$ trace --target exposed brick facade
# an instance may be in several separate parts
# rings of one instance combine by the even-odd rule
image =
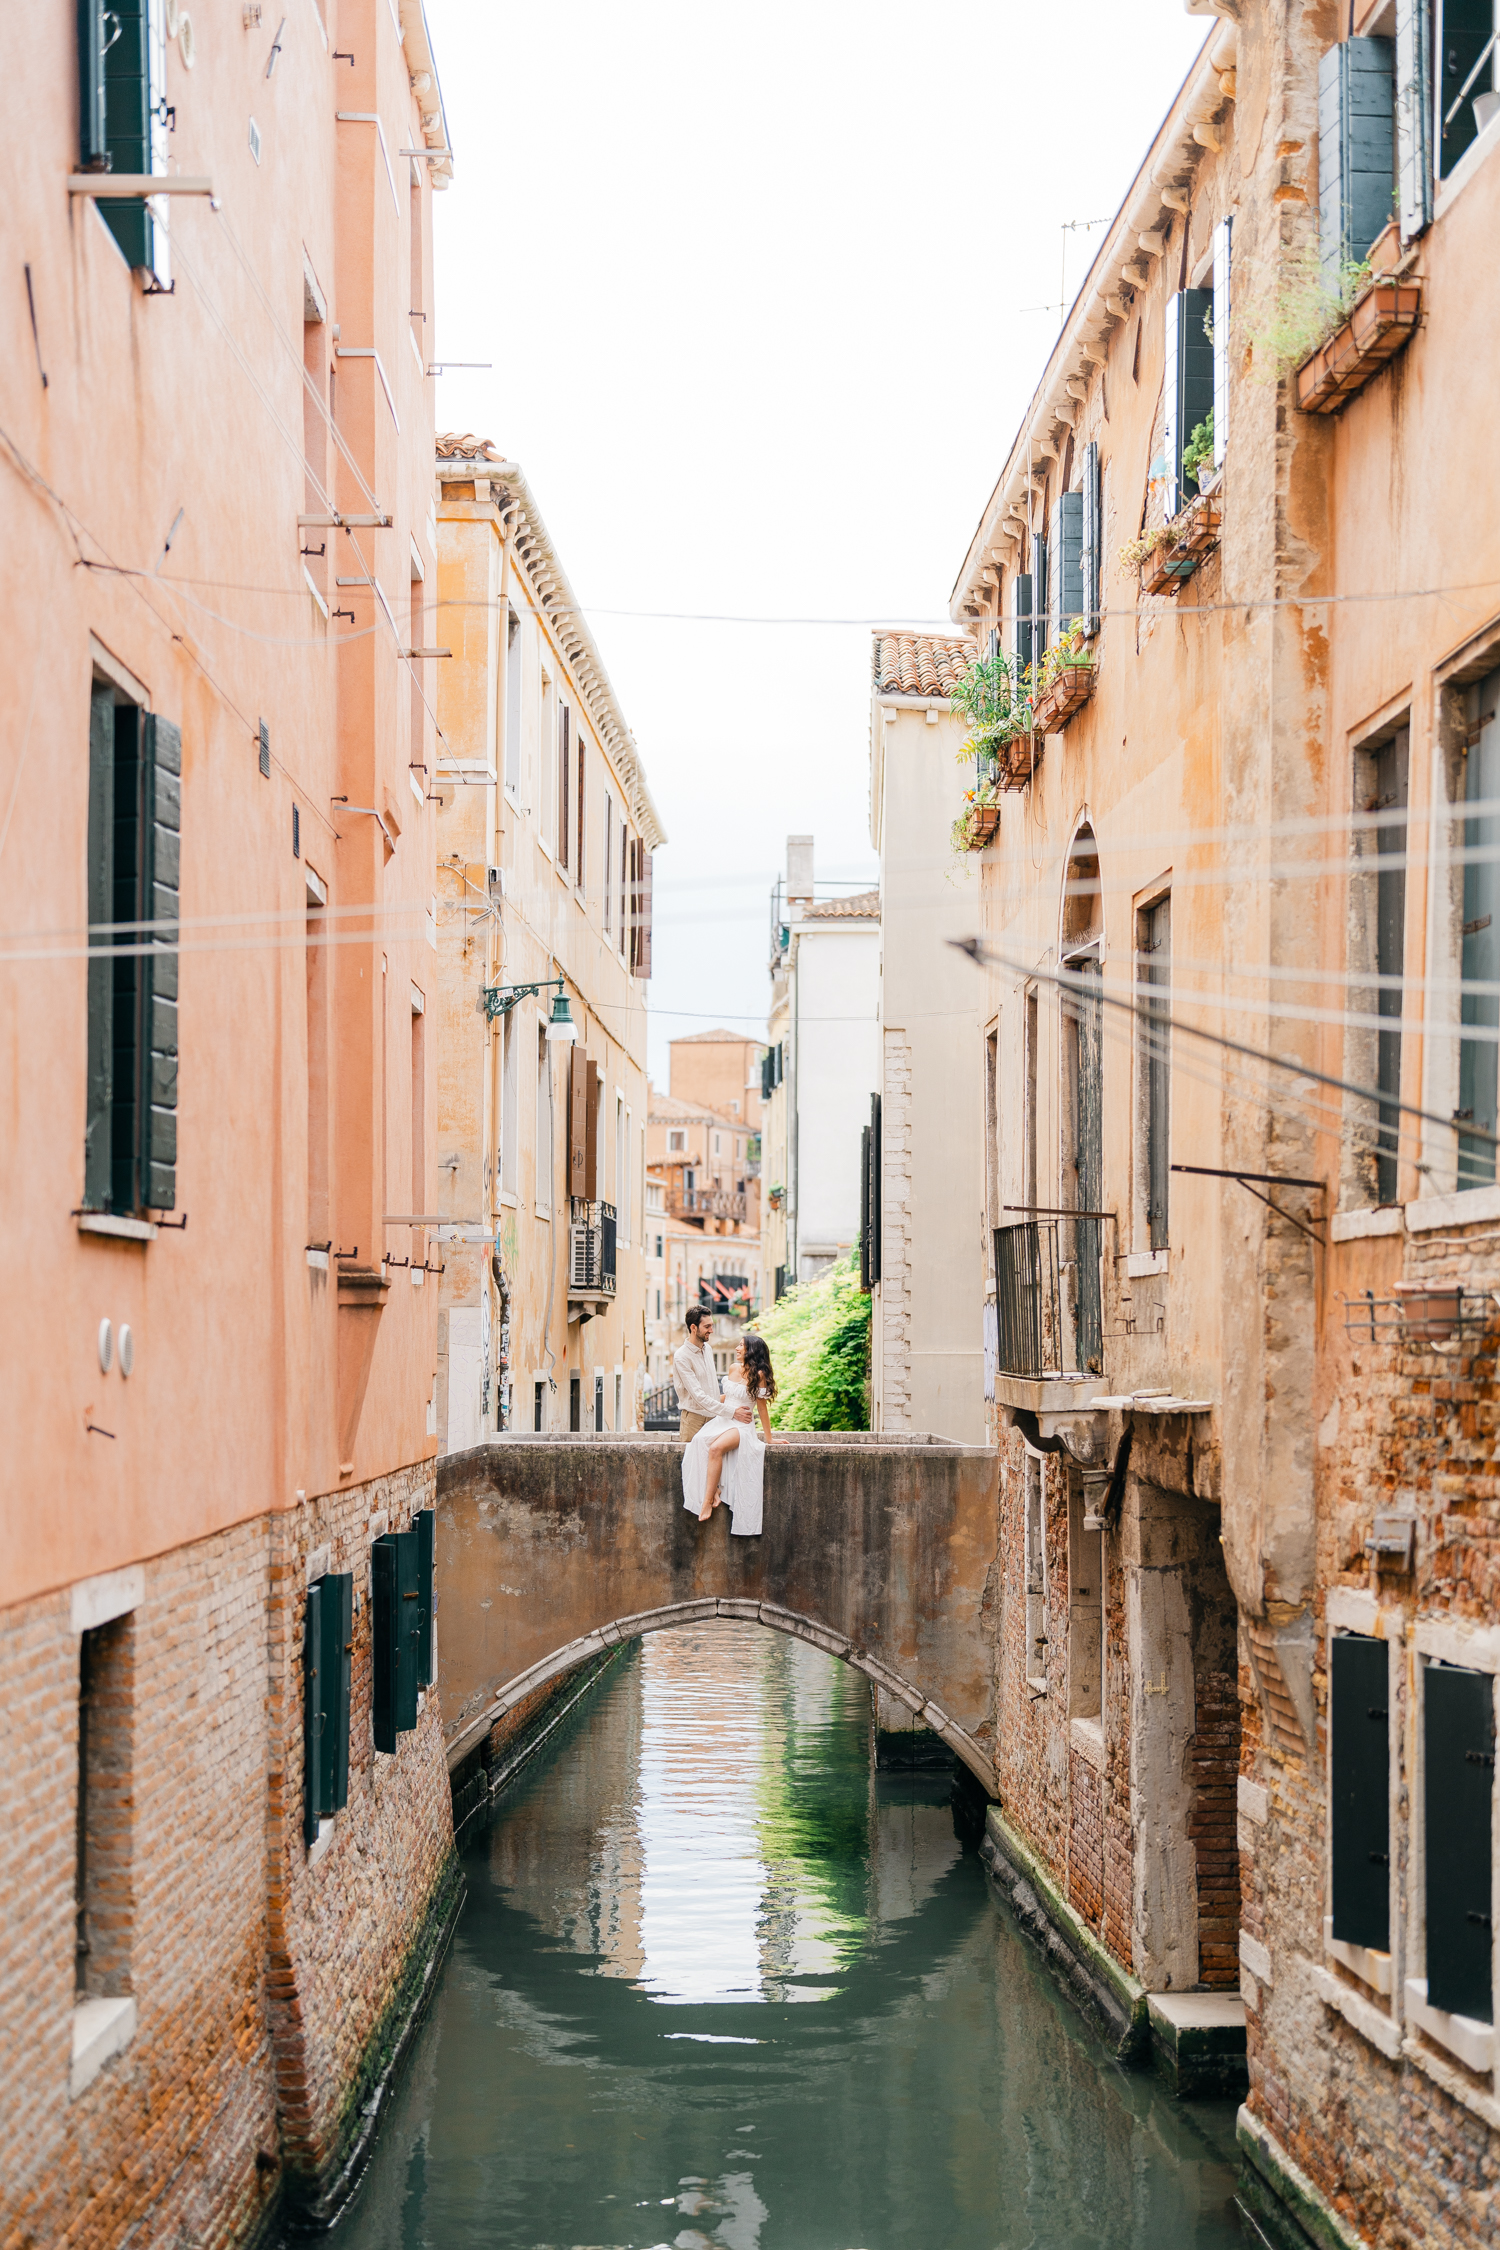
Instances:
[[[336,2176],[453,1879],[451,1812],[436,1694],[393,1758],[374,1754],[370,1734],[369,1536],[372,1515],[400,1529],[431,1496],[432,1469],[420,1466],[173,1551],[145,1565],[145,1596],[114,1629],[130,1642],[129,1792],[103,1792],[111,1821],[128,1821],[128,1842],[88,1964],[88,1990],[135,1999],[135,2035],[74,2099],[69,2093],[75,1991],[75,1898],[80,1650],[65,1589],[5,1615],[0,1660],[12,1725],[0,1801],[0,1886],[7,1901],[0,1969],[6,1999],[0,2069],[0,2242],[9,2250],[33,2245],[184,2241],[202,2250],[248,2241],[282,2205],[285,2187],[320,2194]],[[302,1839],[302,1618],[308,1558],[326,1545],[329,1569],[352,1568],[361,1603],[355,1619],[349,1802],[322,1849],[311,1856]]]

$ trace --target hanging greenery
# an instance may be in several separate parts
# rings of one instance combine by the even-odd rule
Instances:
[[[771,1353],[779,1392],[770,1412],[773,1427],[788,1430],[863,1430],[869,1427],[868,1384],[872,1299],[860,1289],[857,1253],[827,1269],[813,1281],[796,1286],[767,1310],[758,1327]]]

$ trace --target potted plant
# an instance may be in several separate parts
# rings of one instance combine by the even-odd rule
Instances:
[[[1042,664],[1033,716],[1035,732],[1059,731],[1091,695],[1095,684],[1095,654],[1085,635],[1084,619],[1075,617],[1046,652]]]
[[[993,839],[998,830],[1003,782],[997,780],[986,782],[965,792],[963,805],[950,830],[950,841],[955,852],[960,854],[983,850]]]

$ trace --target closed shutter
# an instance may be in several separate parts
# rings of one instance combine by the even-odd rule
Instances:
[[[417,1564],[417,1649],[418,1685],[423,1688],[431,1685],[434,1675],[434,1617],[435,1510],[425,1509],[418,1512],[415,1521]]]
[[[639,921],[634,974],[640,979],[649,981],[652,975],[652,927],[653,897],[652,852],[642,844],[639,848]]]
[[[569,751],[569,710],[567,704],[561,704],[558,715],[559,816],[557,849],[559,863],[565,870],[569,863],[570,835],[570,785],[571,765]]]
[[[599,1124],[603,1091],[598,1066],[591,1059],[585,1066],[585,1148],[583,1194],[588,1201],[595,1201],[598,1196],[598,1160]]]
[[[1493,2021],[1492,1916],[1492,1834],[1495,1730],[1493,1675],[1429,1663],[1424,1672],[1424,1756],[1427,2004],[1483,2022]]]
[[[638,839],[631,835],[628,845],[627,909],[628,924],[627,964],[633,976],[637,972],[639,937],[639,861],[641,848]]]
[[[1500,1049],[1496,1043],[1500,1009],[1495,990],[1500,983],[1500,866],[1497,862],[1500,816],[1483,810],[1465,820],[1461,957],[1461,1023],[1480,1030],[1481,1038],[1461,1038],[1458,1120],[1478,1127],[1482,1135],[1494,1135],[1500,1108]],[[1465,761],[1465,800],[1482,807],[1493,804],[1500,793],[1500,671],[1479,683],[1477,720]],[[1461,1191],[1493,1182],[1497,1172],[1494,1140],[1460,1132],[1455,1186]]]
[[[1057,613],[1061,631],[1084,621],[1086,608],[1083,567],[1083,551],[1085,502],[1083,491],[1072,491],[1062,495],[1057,512],[1056,574],[1058,590]]]
[[[104,1210],[111,1202],[111,1142],[114,966],[107,927],[114,919],[114,781],[115,705],[110,689],[94,688],[90,705],[87,873],[89,948],[87,979],[87,1089],[84,1204],[87,1209]]]
[[[860,1287],[867,1294],[872,1286],[871,1256],[871,1129],[868,1125],[861,1129],[860,1210]]]
[[[114,173],[141,175],[151,171],[151,108],[150,59],[151,37],[147,0],[111,0],[106,15],[104,66],[108,169]],[[132,268],[151,267],[152,220],[144,200],[109,199],[96,206]]]
[[[140,1121],[141,1125],[140,1201],[152,1209],[171,1210],[176,1202],[178,1075],[178,952],[176,948],[180,882],[181,729],[157,714],[144,720],[142,919],[152,922],[151,949],[142,956]]]
[[[569,1051],[568,1106],[567,1189],[570,1197],[584,1199],[588,1193],[586,1181],[588,1125],[588,1061],[576,1044]]]
[[[1017,680],[1033,662],[1033,579],[1031,573],[1020,573],[1014,579],[1013,654]]]
[[[144,807],[143,714],[134,706],[117,704],[115,714],[112,850],[112,919],[117,926],[112,963],[112,1010],[110,1207],[119,1213],[135,1213],[141,1201],[139,1102],[141,1084],[142,986],[141,934],[137,926],[145,913],[141,872]]]
[[[616,1208],[601,1201],[599,1239],[599,1283],[612,1289],[617,1276],[617,1246],[618,1224]]]
[[[1091,638],[1100,631],[1103,523],[1102,518],[1102,477],[1097,443],[1092,441],[1083,450],[1081,499],[1082,517],[1080,550],[1081,602],[1085,633]]]
[[[396,1705],[397,1660],[396,1645],[397,1578],[395,1536],[386,1532],[374,1540],[371,1547],[372,1717],[374,1747],[378,1751],[393,1755],[397,1746]]]
[[[1049,552],[1047,539],[1042,534],[1034,534],[1032,541],[1032,660],[1039,665],[1045,653],[1048,643],[1047,623],[1049,608]]]
[[[1221,467],[1226,455],[1229,414],[1228,395],[1229,377],[1230,298],[1232,219],[1226,215],[1215,227],[1213,239],[1212,302],[1213,306],[1212,383],[1214,426],[1213,465]]]
[[[875,1093],[871,1098],[871,1113],[869,1151],[870,1179],[869,1195],[870,1217],[870,1275],[872,1283],[878,1283],[882,1277],[882,1206],[881,1189],[883,1165],[882,1152],[882,1097]]]
[[[1332,1922],[1335,1939],[1382,1952],[1389,1950],[1389,1675],[1386,1643],[1364,1636],[1337,1633],[1331,1639],[1330,1694],[1330,1799]]]
[[[396,1732],[410,1731],[416,1727],[420,1664],[420,1650],[423,1634],[419,1588],[419,1546],[417,1530],[410,1529],[392,1535],[395,1553],[396,1625],[394,1708]]]
[[[1442,0],[1437,39],[1437,176],[1445,179],[1478,135],[1473,106],[1474,96],[1492,90],[1493,62],[1479,63],[1495,32],[1494,0]]]
[[[106,169],[108,154],[105,67],[105,47],[113,33],[113,22],[106,28],[104,0],[78,0],[78,57],[80,105],[79,136],[80,168],[85,171]]]
[[[323,1662],[332,1682],[325,1704],[331,1715],[329,1753],[330,1813],[343,1809],[348,1801],[353,1625],[353,1574],[339,1573],[324,1578]]]
[[[322,1582],[309,1587],[305,1607],[303,1664],[304,1686],[304,1840],[310,1845],[317,1837],[320,1819],[327,1814],[327,1748],[332,1729],[328,1700],[332,1666],[325,1663]]]
[[[1402,247],[1424,233],[1432,218],[1431,116],[1431,0],[1396,0],[1396,61],[1395,116],[1397,160],[1397,189]]]
[[[1343,268],[1361,260],[1391,217],[1394,174],[1394,62],[1392,42],[1379,38],[1355,38],[1326,50],[1319,62],[1319,227],[1320,261],[1326,287],[1335,292],[1341,287]]]
[[[1194,432],[1213,409],[1213,355],[1205,325],[1212,311],[1212,290],[1190,289],[1176,292],[1166,305],[1164,396],[1164,448],[1167,470],[1167,484],[1164,504],[1168,522],[1174,517],[1192,495],[1183,491],[1182,456]]]

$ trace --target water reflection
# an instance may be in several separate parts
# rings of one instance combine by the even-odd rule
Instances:
[[[652,1636],[581,1710],[560,1750],[525,1776],[467,1862],[471,1899],[357,2204],[339,2232],[361,2250],[940,2250],[959,2243],[1050,2250],[1104,2244],[1208,2250],[1240,2239],[1231,2202],[1233,2104],[1178,2105],[1108,2063],[987,1891],[981,1867],[956,1839],[946,1780],[871,1775],[869,1694],[861,1677],[799,1643],[729,1622]]]

